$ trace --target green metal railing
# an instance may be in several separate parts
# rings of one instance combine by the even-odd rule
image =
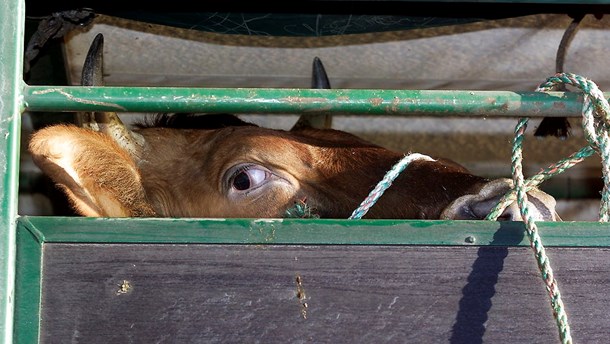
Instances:
[[[25,9],[23,1],[13,0],[8,0],[0,3],[0,40],[2,47],[0,58],[0,93],[2,97],[0,103],[0,167],[1,190],[0,205],[0,315],[1,342],[6,343],[11,343],[13,334],[13,323],[16,232],[19,155],[20,128],[21,124],[20,120],[23,109],[23,103],[21,99],[23,60]]]
[[[420,90],[343,89],[321,90],[317,89],[221,88],[141,87],[87,87],[69,86],[59,87],[37,86],[24,86],[24,101],[29,111],[107,111],[130,112],[212,112],[281,114],[286,113],[322,113],[362,115],[397,116],[478,116],[491,117],[496,116],[519,117],[562,117],[579,116],[583,99],[580,93],[551,92],[547,93],[498,91]]]
[[[160,87],[109,87],[31,86],[25,84],[22,77],[25,9],[24,0],[6,0],[0,3],[0,33],[2,48],[0,55],[0,160],[2,183],[0,202],[0,323],[2,343],[22,342],[30,342],[38,338],[38,318],[41,281],[40,260],[43,242],[206,243],[275,244],[490,245],[528,245],[522,224],[503,224],[484,222],[418,221],[399,221],[289,220],[277,221],[236,219],[231,221],[159,219],[105,219],[18,217],[17,210],[21,115],[24,111],[45,112],[87,111],[148,112],[213,112],[283,114],[307,113],[314,114],[322,112],[340,115],[405,116],[558,117],[579,117],[583,100],[581,94],[555,92],[545,93],[492,91],[355,90],[337,89],[329,90],[252,88],[244,89]],[[610,247],[610,238],[604,225],[597,223],[546,223],[540,225],[546,246]],[[604,4],[610,1],[564,1],[577,4]],[[17,272],[18,295],[15,295],[15,278],[17,265],[23,268]],[[18,226],[24,230],[19,232],[21,247],[17,247],[16,234]],[[15,313],[15,297],[20,301]]]

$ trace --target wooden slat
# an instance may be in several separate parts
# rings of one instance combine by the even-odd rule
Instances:
[[[44,248],[41,325],[41,342],[46,343],[179,342],[183,343],[226,342],[265,343],[322,342],[497,343],[556,343],[559,339],[547,295],[531,251],[528,247],[447,247],[425,246],[292,245],[76,244],[47,243]],[[603,248],[549,248],[548,252],[560,287],[576,343],[600,343],[606,341],[610,328],[610,300],[610,250]]]

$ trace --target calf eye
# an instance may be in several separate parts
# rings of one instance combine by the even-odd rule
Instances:
[[[241,168],[234,173],[231,182],[231,187],[238,191],[242,191],[257,187],[261,184],[270,176],[269,172],[263,169],[252,166],[249,166]]]

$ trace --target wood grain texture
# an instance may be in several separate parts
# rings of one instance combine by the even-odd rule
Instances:
[[[559,340],[549,301],[531,250],[524,247],[456,247],[327,245],[323,246],[273,245],[65,244],[51,243],[44,246],[41,324],[41,343],[233,343],[314,343],[337,342],[374,343],[555,343]],[[610,249],[550,248],[548,252],[565,303],[575,343],[607,343],[610,330],[609,300],[610,288]]]

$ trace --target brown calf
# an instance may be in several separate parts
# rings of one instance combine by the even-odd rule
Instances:
[[[218,217],[271,218],[284,217],[297,204],[304,204],[309,211],[323,218],[347,218],[386,173],[404,154],[378,146],[345,132],[299,125],[288,131],[263,128],[243,121],[232,115],[199,115],[177,114],[160,116],[152,123],[128,131],[113,113],[93,114],[79,127],[72,125],[55,125],[40,130],[32,136],[29,147],[36,164],[64,190],[79,214],[86,216],[109,217]],[[412,162],[400,175],[367,214],[366,218],[421,219],[483,219],[512,183],[507,179],[489,180],[472,174],[455,162],[439,159],[433,161],[421,159]],[[83,70],[83,85],[101,85],[102,38],[99,34],[93,43]],[[541,220],[556,220],[554,199],[540,190],[532,190],[529,194],[534,217]],[[519,212],[514,205],[504,213],[503,219],[520,220]]]

